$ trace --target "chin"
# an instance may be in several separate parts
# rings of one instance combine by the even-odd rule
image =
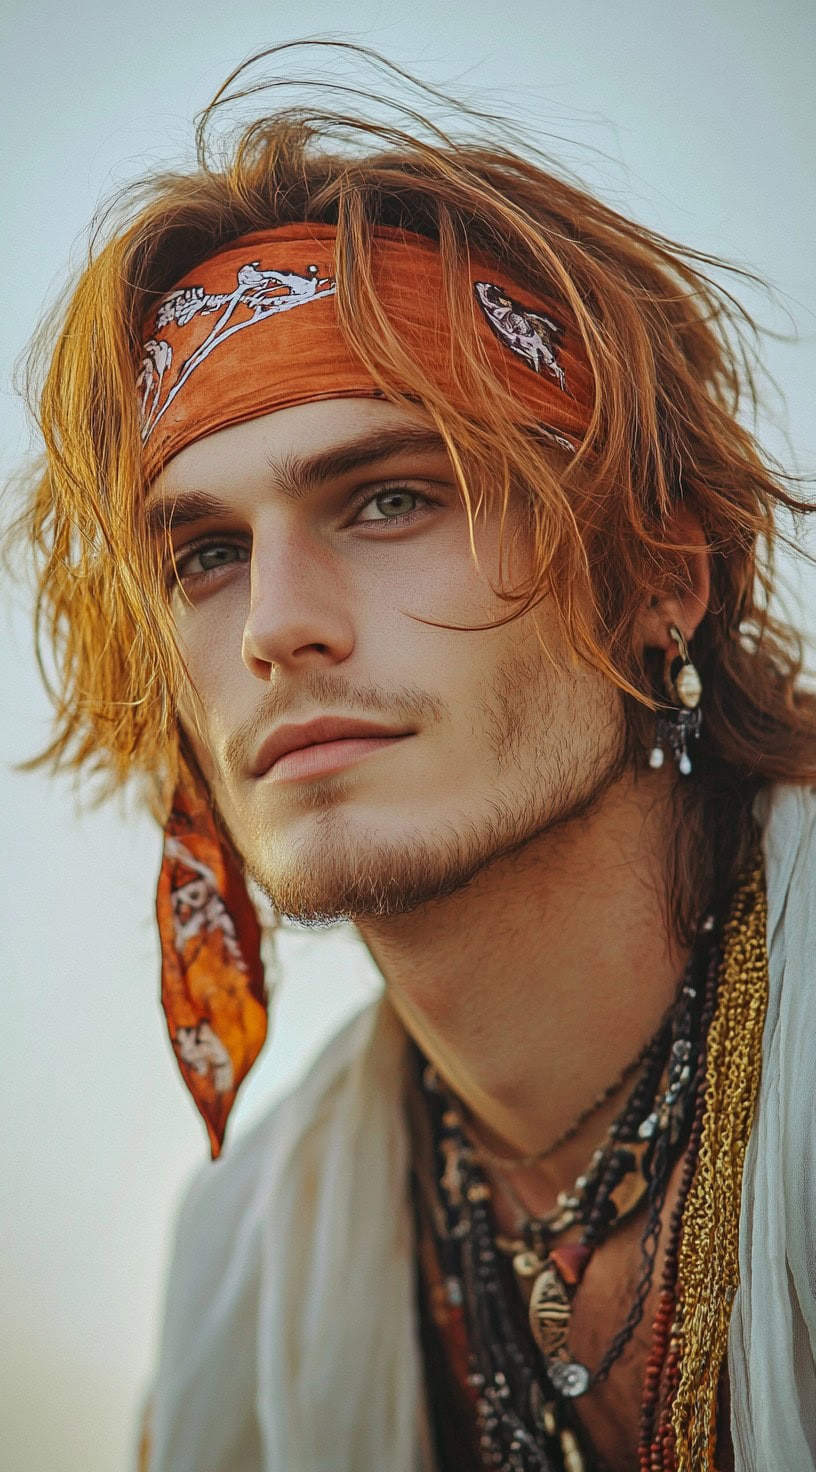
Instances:
[[[248,871],[281,916],[305,926],[324,926],[344,921],[359,922],[403,916],[458,892],[496,859],[526,842],[527,835],[501,835],[488,827],[478,833],[471,824],[446,824],[441,834],[439,826],[426,836],[413,830],[400,837],[354,833],[328,823],[320,833],[284,852],[247,862]]]
[[[327,823],[298,842],[274,845],[276,852],[247,856],[247,869],[280,915],[302,925],[319,926],[365,918],[400,914],[422,902],[416,880],[426,867],[427,853],[424,845],[385,840],[382,835],[350,834],[347,827],[341,833],[335,824]]]

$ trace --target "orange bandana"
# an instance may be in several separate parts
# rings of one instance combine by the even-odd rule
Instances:
[[[306,222],[246,235],[190,271],[151,313],[137,382],[147,478],[152,479],[169,459],[193,441],[225,427],[283,408],[320,399],[380,396],[379,387],[348,347],[337,322],[334,264],[335,228]],[[487,362],[524,409],[569,450],[586,431],[592,407],[592,380],[580,335],[566,312],[513,284],[499,266],[473,258],[462,281]],[[456,347],[445,319],[443,277],[438,249],[432,240],[379,226],[372,237],[372,266],[378,303],[394,327],[408,356],[419,361],[434,380],[451,390]]]

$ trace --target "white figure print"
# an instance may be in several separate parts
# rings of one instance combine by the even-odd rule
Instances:
[[[190,287],[177,289],[169,294],[161,303],[157,311],[156,322],[156,330],[160,331],[172,323],[184,327],[199,313],[209,313],[217,310],[229,299],[228,295],[212,294],[205,293],[203,287]]]
[[[201,1077],[211,1074],[215,1090],[219,1093],[229,1092],[233,1088],[234,1074],[232,1063],[226,1048],[217,1036],[208,1022],[203,1021],[194,1027],[181,1027],[177,1029],[174,1039],[180,1058]]]
[[[172,903],[175,948],[181,955],[187,943],[194,936],[220,931],[223,935],[225,948],[232,962],[242,970],[246,969],[238,942],[235,926],[218,891],[215,875],[210,867],[194,857],[179,839],[169,836],[165,842],[166,854],[199,876],[172,890]]]
[[[171,364],[173,355],[171,346],[167,341],[152,338],[144,344],[144,356],[136,382],[137,392],[141,396],[140,413],[143,421],[148,413],[148,401],[155,402],[161,394],[162,383],[166,372]]]
[[[496,334],[516,355],[521,357],[539,374],[543,367],[566,391],[566,377],[556,357],[557,343],[563,330],[553,319],[524,306],[507,295],[503,288],[492,283],[476,281],[473,288],[489,324]]]
[[[289,309],[336,293],[334,277],[320,277],[317,265],[310,264],[304,274],[261,268],[258,261],[244,264],[237,272],[235,289],[228,293],[208,293],[200,286],[178,288],[163,299],[157,308],[156,333],[172,324],[180,328],[187,326],[197,315],[219,314],[207,337],[183,363],[176,381],[162,401],[163,383],[173,355],[168,340],[153,337],[145,346],[145,355],[136,383],[141,396],[142,440],[146,441],[182,387],[201,362],[232,334]]]
[[[242,287],[259,289],[261,295],[260,306],[264,306],[268,299],[268,290],[270,285],[276,285],[284,288],[290,293],[290,299],[279,297],[274,298],[280,308],[297,305],[315,296],[318,292],[319,288],[328,285],[330,278],[320,279],[317,266],[312,263],[307,269],[308,274],[304,276],[294,273],[281,272],[273,269],[261,270],[257,262],[246,265],[239,270],[238,281]],[[254,297],[245,298],[247,305],[255,305]]]

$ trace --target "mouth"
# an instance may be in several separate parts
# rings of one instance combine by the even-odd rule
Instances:
[[[397,729],[384,723],[342,715],[322,715],[309,720],[282,724],[270,732],[257,750],[251,770],[254,777],[282,781],[322,776],[374,754],[415,733],[412,729]]]
[[[412,733],[402,733],[397,735],[379,736],[353,736],[313,743],[284,753],[271,764],[263,775],[264,780],[279,783],[308,780],[328,776],[408,739]]]

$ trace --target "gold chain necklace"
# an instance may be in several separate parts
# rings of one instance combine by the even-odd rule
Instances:
[[[698,1159],[684,1210],[677,1268],[677,1306],[670,1337],[678,1351],[677,1387],[671,1405],[677,1472],[690,1472],[713,1467],[718,1381],[726,1350],[731,1311],[739,1281],[739,1228],[743,1166],[759,1091],[763,1033],[768,997],[767,904],[762,850],[758,843],[751,871],[736,893],[724,928],[724,947],[716,1009],[708,1031],[704,1112]]]

